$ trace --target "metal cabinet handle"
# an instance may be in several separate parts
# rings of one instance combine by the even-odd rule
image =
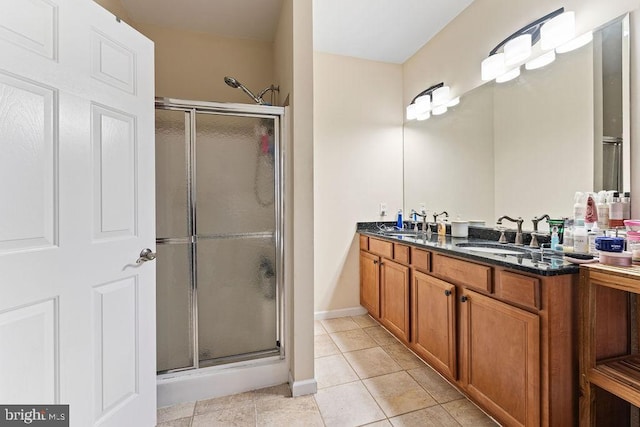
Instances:
[[[147,248],[146,248],[141,251],[140,256],[136,262],[137,264],[141,264],[145,262],[154,260],[155,259],[157,254],[152,251],[151,249]]]
[[[452,294],[451,290],[448,290],[448,289],[444,291],[445,296],[450,296]]]
[[[461,300],[462,304],[463,303],[468,301],[468,297],[464,295],[463,295],[460,300]]]
[[[378,261],[376,260],[373,261],[374,264],[378,264]]]

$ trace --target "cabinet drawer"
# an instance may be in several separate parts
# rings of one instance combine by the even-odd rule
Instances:
[[[393,243],[386,241],[373,238],[369,238],[369,252],[371,252],[389,259],[393,259]]]
[[[410,248],[407,246],[399,244],[394,244],[394,260],[400,263],[407,264],[409,264],[410,258]]]
[[[432,260],[432,272],[440,277],[445,279],[455,284],[463,285],[467,287],[474,288],[485,291],[491,292],[491,267],[481,265],[466,261],[456,259],[434,253]]]
[[[411,254],[411,259],[413,267],[422,271],[426,272],[430,272],[430,252],[419,249],[412,247]]]
[[[496,271],[495,292],[496,296],[514,303],[519,304],[533,308],[541,309],[540,298],[540,283],[539,279],[506,271]]]
[[[369,250],[369,240],[368,236],[362,235],[359,236],[360,242],[360,249],[363,250]]]

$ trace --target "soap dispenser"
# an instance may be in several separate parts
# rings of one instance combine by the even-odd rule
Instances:
[[[399,209],[397,215],[397,223],[396,225],[398,229],[402,230],[404,227],[403,216],[402,209]]]

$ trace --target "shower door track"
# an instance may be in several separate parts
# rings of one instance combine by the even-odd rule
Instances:
[[[285,356],[283,321],[284,311],[284,201],[284,183],[283,128],[284,108],[275,106],[198,101],[156,97],[155,102],[155,109],[182,111],[190,114],[188,150],[187,181],[187,203],[189,208],[188,225],[191,237],[169,238],[157,238],[155,243],[190,243],[191,279],[192,299],[191,298],[193,341],[193,361],[191,366],[158,371],[158,375],[189,371],[201,368],[201,362],[199,358],[198,329],[197,264],[196,245],[199,240],[246,238],[273,238],[275,242],[276,262],[276,348],[203,360],[204,367],[218,366],[223,364],[278,355],[282,360]],[[275,142],[274,146],[275,214],[275,232],[260,232],[196,235],[195,231],[196,213],[195,174],[196,156],[196,113],[206,113],[227,116],[260,117],[274,120],[274,130]]]

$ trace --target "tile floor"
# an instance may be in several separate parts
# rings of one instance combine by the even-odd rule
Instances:
[[[366,315],[325,320],[315,322],[315,372],[319,391],[314,395],[291,398],[287,384],[229,396],[182,404],[158,409],[158,427],[244,426],[329,426],[474,426],[496,426],[493,421],[370,317]]]

